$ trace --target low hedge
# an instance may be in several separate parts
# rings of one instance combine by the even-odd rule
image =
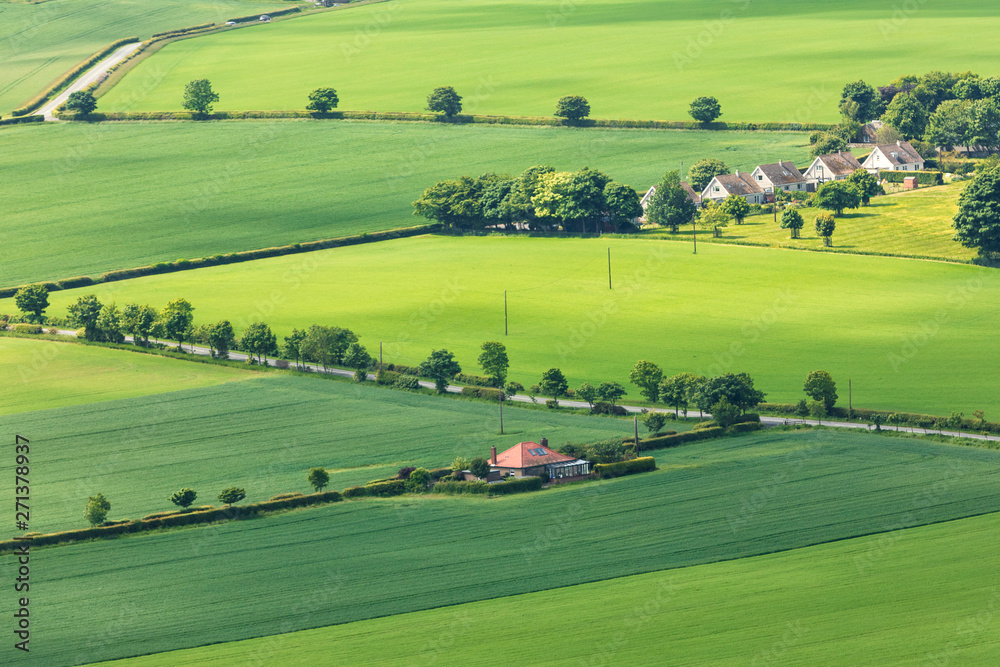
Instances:
[[[384,367],[386,370],[406,375],[421,376],[420,368],[401,364],[388,363]]]
[[[672,447],[689,442],[715,438],[724,435],[725,431],[722,427],[715,426],[699,430],[694,430],[674,435],[661,436],[640,441],[640,451],[647,450],[663,449]]]
[[[654,457],[641,457],[634,459],[614,463],[604,464],[595,464],[594,471],[599,478],[604,479],[617,477],[655,470],[656,464]]]
[[[376,384],[403,389],[413,390],[421,388],[417,377],[383,369],[376,373]]]
[[[432,469],[429,472],[432,480],[438,480],[444,477],[450,475],[454,471],[449,467],[442,468],[438,468]]]
[[[716,427],[717,423],[713,420],[706,421],[701,421],[696,423],[692,428],[693,431],[703,430],[703,429]]]
[[[879,178],[891,183],[903,183],[906,177],[917,176],[919,185],[943,185],[943,174],[938,171],[879,171]]]
[[[0,126],[28,123],[37,123],[44,122],[44,116],[24,116],[5,119],[0,119]]]
[[[887,415],[894,414],[900,418],[899,426],[919,428],[929,430],[939,430],[933,425],[936,420],[948,418],[931,415],[917,413],[895,412],[888,410],[877,410],[853,408],[853,420],[868,421],[875,414]],[[982,422],[964,417],[959,428],[963,431],[980,433],[985,432],[1000,434],[1000,422]],[[796,415],[796,404],[761,403],[758,407],[764,411],[784,415]],[[836,406],[830,412],[826,419],[849,419],[847,408]],[[882,427],[892,429],[895,425],[887,424]],[[958,430],[953,428],[944,427],[948,430]]]
[[[488,493],[490,485],[486,482],[482,481],[443,481],[435,484],[431,489],[432,493],[452,495],[460,495],[471,494],[484,495]]]
[[[493,388],[492,379],[487,377],[463,373],[459,373],[455,375],[454,379],[457,383],[487,388]]]
[[[217,24],[214,23],[205,23],[205,24],[167,31],[165,32],[155,33],[150,37],[153,39],[161,37],[167,37],[181,35],[188,33],[202,30],[213,27]]]
[[[489,485],[488,493],[490,496],[507,495],[541,490],[542,486],[542,481],[541,477],[528,477]]]
[[[43,333],[43,329],[42,325],[37,324],[19,323],[13,325],[13,330],[15,333],[26,334],[39,334]]]
[[[362,486],[355,486],[345,489],[342,493],[343,497],[348,498],[352,498],[363,497],[367,495],[367,488]]]
[[[729,431],[735,433],[742,433],[760,430],[764,427],[760,422],[754,422],[745,422],[737,423],[729,427]]]
[[[496,401],[500,401],[501,392],[499,389],[483,387],[473,387],[467,386],[462,388],[461,395]]]
[[[90,276],[78,276],[76,277],[59,280],[56,283],[59,289],[70,289],[93,285],[95,281]]]
[[[400,495],[405,492],[405,480],[394,480],[370,483],[365,486],[367,496],[384,497]]]

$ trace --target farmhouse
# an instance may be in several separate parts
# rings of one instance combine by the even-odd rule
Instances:
[[[803,176],[793,164],[780,161],[776,164],[758,165],[751,174],[751,178],[768,194],[772,194],[778,189],[785,191],[806,191],[806,181]]]
[[[680,184],[688,198],[699,208],[701,204],[701,197],[687,181],[681,181]],[[656,187],[652,185],[639,202],[644,212],[647,209],[648,205],[656,191]],[[642,221],[644,218],[640,218]]]
[[[804,178],[812,190],[818,184],[833,180],[844,180],[855,171],[862,168],[862,164],[850,153],[839,151],[837,153],[817,156],[804,173]]]
[[[491,448],[490,464],[492,473],[497,472],[502,477],[525,477],[540,476],[546,472],[551,481],[569,481],[585,477],[591,472],[590,462],[555,452],[549,448],[547,439],[542,438],[540,443],[529,441],[519,443],[498,455],[495,446]]]
[[[720,201],[732,194],[743,197],[750,203],[762,203],[767,199],[764,190],[749,174],[738,171],[733,174],[719,175],[712,178],[701,195],[702,200]]]
[[[874,120],[869,123],[865,124],[860,127],[853,143],[855,144],[868,145],[877,143],[877,131],[883,124],[883,122],[879,120]]]
[[[896,141],[896,144],[877,145],[862,165],[866,169],[871,173],[876,174],[880,171],[915,171],[922,170],[924,166],[924,160],[912,146],[909,142]]]

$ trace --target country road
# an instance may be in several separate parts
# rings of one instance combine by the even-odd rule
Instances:
[[[761,416],[761,422],[766,425],[776,426],[783,425],[809,425],[835,428],[871,430],[868,424],[836,421],[822,421],[807,419]],[[959,437],[979,440],[1000,442],[1000,436],[986,435],[952,431],[929,431],[920,427],[885,427],[885,429],[922,435],[935,434],[952,437]],[[326,373],[343,377],[354,377],[354,370],[331,368],[324,369],[316,364],[301,364],[312,372]],[[668,414],[674,412],[668,408],[653,408],[623,405],[624,409],[630,413],[641,413],[645,411],[653,411]],[[562,406],[585,409],[590,406],[587,402],[561,399],[559,402]],[[194,345],[185,345],[185,349],[194,354],[204,356],[210,356],[210,349]],[[507,397],[512,402],[532,403],[538,400],[526,395],[511,395]],[[246,361],[248,355],[237,352],[229,352],[229,360]],[[449,393],[461,393],[463,386],[449,385],[447,389]],[[434,382],[420,380],[420,386],[434,389]],[[59,335],[76,336],[76,332],[69,330],[59,330]],[[368,374],[368,380],[375,380],[375,374]],[[132,336],[126,336],[127,341],[132,342]],[[707,417],[711,417],[710,413],[702,413]]]
[[[65,102],[72,93],[83,89],[95,82],[109,69],[126,58],[141,46],[141,42],[135,42],[121,47],[79,77],[65,90],[52,100],[40,108],[34,115],[43,115],[46,121],[56,120],[52,112]]]

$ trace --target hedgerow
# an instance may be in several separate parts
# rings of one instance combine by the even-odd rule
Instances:
[[[603,479],[623,476],[642,472],[651,471],[656,469],[656,463],[654,457],[642,457],[634,459],[614,463],[604,464],[595,464],[594,471],[598,477]]]
[[[541,477],[528,477],[489,485],[488,494],[492,496],[513,494],[541,490],[542,486],[542,481]]]
[[[460,495],[471,494],[484,495],[488,493],[490,485],[486,482],[482,481],[443,481],[435,484],[431,489],[432,493],[452,495]]]

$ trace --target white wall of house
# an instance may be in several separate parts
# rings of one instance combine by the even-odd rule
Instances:
[[[879,171],[917,171],[923,169],[923,162],[896,165],[892,162],[880,149],[876,148],[865,161],[864,168],[871,173],[876,173]]]

